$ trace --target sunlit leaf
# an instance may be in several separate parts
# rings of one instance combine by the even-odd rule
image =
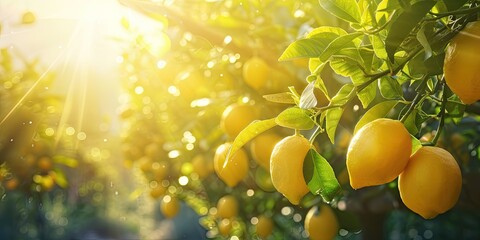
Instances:
[[[263,98],[270,102],[288,104],[295,104],[295,102],[293,98],[292,99],[292,94],[288,92],[284,92],[286,93],[281,93],[273,94],[263,95]]]
[[[299,107],[303,109],[310,109],[316,106],[317,104],[317,100],[315,94],[314,95],[315,83],[317,81],[312,81],[306,86],[301,95],[300,100]]]
[[[283,61],[295,58],[304,57],[314,58],[320,56],[323,50],[318,46],[324,41],[321,39],[313,38],[310,38],[306,39],[301,39],[297,40],[289,45],[279,58],[278,61]]]
[[[343,48],[347,46],[353,45],[353,41],[357,38],[363,35],[363,33],[359,32],[355,32],[353,33],[341,36],[332,41],[324,50],[320,56],[319,55],[320,60],[324,62],[328,60],[328,58],[339,51]]]
[[[422,28],[418,31],[416,36],[417,38],[417,39],[424,49],[425,54],[424,55],[424,59],[427,59],[431,57],[433,53],[429,43],[426,35],[425,34],[425,29],[423,25]]]
[[[72,158],[67,156],[61,155],[56,155],[52,157],[53,161],[56,163],[62,164],[69,167],[74,168],[78,166],[78,162],[77,159]]]
[[[390,61],[394,62],[394,55],[396,51],[401,44],[407,37],[410,33],[417,25],[421,20],[430,10],[435,4],[435,1],[431,0],[417,2],[410,7],[410,9],[406,10],[399,15],[392,23],[390,30],[385,41],[385,47],[388,57]]]
[[[340,194],[342,189],[339,183],[331,166],[325,158],[312,148],[307,154],[304,161],[304,166],[305,180],[310,191],[312,193],[315,195],[320,195],[325,202],[329,202],[333,200],[333,198]]]
[[[366,124],[376,119],[385,117],[391,110],[393,108],[399,103],[395,100],[392,100],[388,101],[380,102],[368,110],[357,123],[354,129],[354,134],[362,127]]]
[[[360,23],[361,21],[361,16],[359,7],[356,0],[319,0],[320,5],[326,10],[334,15],[339,18],[349,22],[356,23]]]
[[[386,60],[388,56],[386,51],[385,48],[385,44],[382,40],[379,35],[370,35],[369,38],[373,48],[375,54],[378,58]]]
[[[347,33],[345,30],[339,27],[322,26],[312,30],[307,34],[306,38],[317,38],[330,39],[329,43],[331,41],[332,41],[339,36],[346,35]],[[323,46],[324,47],[326,47],[328,43]]]
[[[376,97],[377,89],[377,84],[372,84],[374,83],[370,84],[361,91],[357,93],[357,95],[362,104],[362,107],[366,109],[375,98]]]
[[[411,155],[415,154],[417,150],[419,150],[422,146],[422,145],[421,141],[412,135],[410,135],[412,140],[412,151]]]
[[[378,85],[382,96],[387,99],[398,99],[402,97],[403,95],[402,89],[400,85],[397,80],[392,77],[388,76],[386,76],[379,79]]]
[[[344,84],[337,93],[331,100],[331,105],[341,105],[346,104],[349,98],[352,91],[354,91],[354,87],[353,84]]]
[[[276,124],[285,127],[300,130],[308,130],[313,128],[314,127],[314,123],[309,114],[307,110],[296,107],[292,107],[285,110],[278,115],[275,119]]]
[[[408,116],[404,122],[404,124],[407,130],[413,135],[417,134],[419,130],[417,124],[417,118],[418,110],[416,109],[414,109]]]
[[[334,143],[334,139],[336,130],[344,110],[344,108],[338,107],[334,108],[332,108],[325,111],[326,113],[326,131],[329,138],[332,143]]]
[[[61,169],[56,168],[52,171],[54,171],[54,176],[51,177],[54,177],[56,184],[62,188],[64,188],[68,187],[68,181],[65,175]]]
[[[255,137],[261,133],[276,126],[276,120],[277,119],[273,118],[272,119],[262,120],[258,120],[254,121],[245,127],[237,136],[233,142],[231,148],[228,153],[225,161],[224,166],[225,167],[231,156],[232,156],[242,147],[248,142]]]

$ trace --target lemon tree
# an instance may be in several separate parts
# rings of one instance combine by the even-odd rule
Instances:
[[[478,105],[475,98],[466,101],[466,82],[457,83],[463,90],[457,91],[448,78],[448,70],[474,84],[475,57],[453,54],[457,40],[463,46],[476,43],[476,38],[461,38],[473,34],[478,16],[478,1],[429,0],[413,1],[324,0],[281,3],[220,1],[192,4],[178,3],[170,5],[153,2],[145,3],[126,0],[124,4],[160,22],[158,31],[169,35],[170,51],[154,54],[136,41],[141,35],[130,25],[123,23],[132,36],[130,51],[125,53],[121,67],[125,70],[124,86],[129,96],[119,116],[129,124],[125,129],[125,161],[142,169],[146,153],[144,147],[152,143],[158,144],[163,151],[149,162],[156,165],[168,162],[168,173],[156,179],[149,173],[144,174],[149,186],[161,185],[182,199],[202,217],[200,221],[211,238],[233,237],[246,238],[259,235],[256,230],[261,215],[269,216],[274,223],[270,237],[300,239],[308,237],[307,227],[301,221],[308,216],[307,209],[324,204],[330,205],[338,216],[338,226],[327,237],[350,236],[362,229],[362,235],[369,236],[373,231],[381,232],[368,216],[386,215],[397,207],[396,201],[409,202],[397,188],[398,178],[407,172],[415,156],[428,146],[451,141],[450,134],[468,125],[462,131],[471,144],[458,144],[474,158],[478,147]],[[234,196],[240,207],[234,217],[219,217],[220,209],[216,201],[226,194]],[[435,211],[439,214],[455,207],[457,187],[442,193],[452,196],[447,207]],[[460,165],[462,173],[477,168],[470,160]],[[199,15],[192,9],[208,9],[209,14]],[[427,139],[420,138],[426,133],[433,135]],[[197,81],[189,81],[189,76],[196,76]],[[214,171],[208,168],[213,163]]]

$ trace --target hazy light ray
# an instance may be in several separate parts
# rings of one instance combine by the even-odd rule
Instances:
[[[18,101],[7,114],[3,118],[0,122],[0,126],[11,116],[16,109],[17,109],[36,87],[45,77],[50,71],[57,62],[61,55],[64,55],[60,53],[60,54],[56,56],[56,58],[52,62],[47,68],[39,77],[30,88]]]

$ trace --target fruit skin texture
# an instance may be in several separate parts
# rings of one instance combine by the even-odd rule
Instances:
[[[311,240],[321,240],[334,239],[338,232],[339,228],[338,221],[334,213],[330,207],[323,204],[319,212],[318,206],[315,206],[310,209],[305,218],[304,226],[306,231],[308,232]]]
[[[347,153],[346,162],[348,172],[350,179],[350,184],[353,189],[384,184],[393,181],[403,170],[407,164],[411,154],[412,144],[410,134],[400,121],[383,118],[379,118],[361,127],[351,140]]]
[[[251,105],[241,105],[236,103],[228,106],[224,111],[221,118],[220,125],[221,129],[231,138],[233,139],[250,123],[258,118],[258,114],[256,108]]]
[[[258,57],[252,57],[246,61],[243,67],[243,78],[246,84],[253,88],[253,89],[258,90],[262,88],[266,85],[270,72],[270,68],[264,60]]]
[[[265,133],[257,136],[251,142],[251,152],[253,157],[257,163],[268,171],[270,171],[270,160],[271,154],[275,146],[278,142],[282,140],[282,138],[280,135],[273,133]]]
[[[470,23],[452,39],[447,48],[444,63],[444,75],[446,83],[455,94],[466,104],[471,104],[480,99],[480,55],[478,54],[480,51],[480,21]]]
[[[460,195],[462,184],[462,178],[460,169],[454,157],[447,151],[438,147],[425,146],[419,149],[411,158],[406,168],[400,175],[398,181],[398,186],[401,198],[405,205],[410,209],[426,219],[430,219],[435,217],[439,214],[444,213],[455,205]]]
[[[232,218],[237,216],[238,212],[238,203],[235,197],[231,195],[227,195],[220,198],[217,202],[217,216],[220,218]]]
[[[294,205],[298,205],[305,194],[309,193],[309,190],[304,179],[303,168],[304,159],[310,148],[310,142],[302,136],[298,135],[294,135],[286,137],[276,144],[271,155],[270,170],[272,182],[277,191],[281,193]]]
[[[265,239],[269,236],[270,236],[273,230],[274,225],[271,219],[263,215],[258,217],[258,222],[256,225],[256,232],[259,237],[263,239]]]
[[[214,169],[219,178],[224,182],[230,187],[235,187],[248,173],[248,156],[246,152],[243,148],[238,149],[236,153],[230,158],[225,168],[223,168],[228,152],[231,147],[231,143],[228,142],[223,144],[218,147],[215,153],[214,160]]]
[[[180,209],[180,205],[177,199],[177,198],[174,197],[169,195],[167,195],[163,197],[160,207],[161,207],[161,211],[166,218],[171,218],[175,217]]]

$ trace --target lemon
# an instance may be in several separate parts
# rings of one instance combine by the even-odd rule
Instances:
[[[227,155],[231,147],[231,143],[227,142],[219,146],[216,150],[214,158],[214,169],[219,178],[224,182],[230,187],[236,186],[241,180],[247,176],[248,172],[248,156],[245,150],[241,148],[231,157],[225,166],[224,165]]]
[[[304,179],[303,168],[304,159],[310,148],[310,142],[302,136],[298,135],[294,135],[286,137],[276,144],[271,155],[270,170],[272,182],[277,191],[281,193],[294,205],[298,205],[303,196],[307,194],[309,190]]]
[[[217,216],[220,218],[232,218],[237,216],[239,206],[237,200],[234,196],[230,195],[225,195],[217,201]]]
[[[478,54],[480,51],[480,21],[470,23],[451,40],[445,52],[446,52],[444,63],[444,75],[446,83],[453,92],[466,104],[471,104],[480,99],[480,55]]]
[[[271,71],[270,68],[264,60],[258,57],[252,57],[245,62],[243,66],[243,78],[246,84],[256,90],[259,90],[265,86],[267,82],[269,75]]]
[[[338,221],[334,213],[330,207],[326,205],[322,205],[320,209],[316,206],[312,207],[308,212],[305,218],[304,225],[305,229],[309,234],[310,240],[323,240],[334,239],[338,232],[339,228]]]
[[[410,134],[400,121],[391,119],[381,118],[373,121],[361,127],[353,137],[347,150],[346,163],[348,172],[350,179],[350,184],[353,189],[384,184],[392,181],[401,173],[407,164],[411,154],[412,144]]]
[[[167,218],[171,218],[175,217],[178,213],[180,209],[180,204],[177,198],[170,195],[165,195],[162,199],[160,207],[162,214]]]
[[[265,239],[270,236],[273,230],[274,226],[273,222],[270,218],[263,215],[262,215],[258,217],[258,222],[256,225],[256,232],[259,237],[263,239]]]
[[[460,195],[462,184],[462,178],[460,169],[454,157],[447,151],[438,147],[425,146],[419,149],[411,158],[405,169],[400,175],[398,181],[398,187],[402,201],[408,208],[417,213],[426,219],[430,219],[435,217],[439,214],[443,213],[452,208],[456,203]]]
[[[255,137],[251,142],[250,148],[251,152],[253,158],[257,163],[268,171],[270,170],[270,159],[273,149],[278,142],[282,140],[281,136],[275,133],[267,132],[268,133],[263,133]]]
[[[234,103],[228,106],[224,111],[221,118],[220,125],[221,129],[231,138],[233,139],[250,123],[258,118],[258,114],[256,108],[251,105],[243,105]]]

